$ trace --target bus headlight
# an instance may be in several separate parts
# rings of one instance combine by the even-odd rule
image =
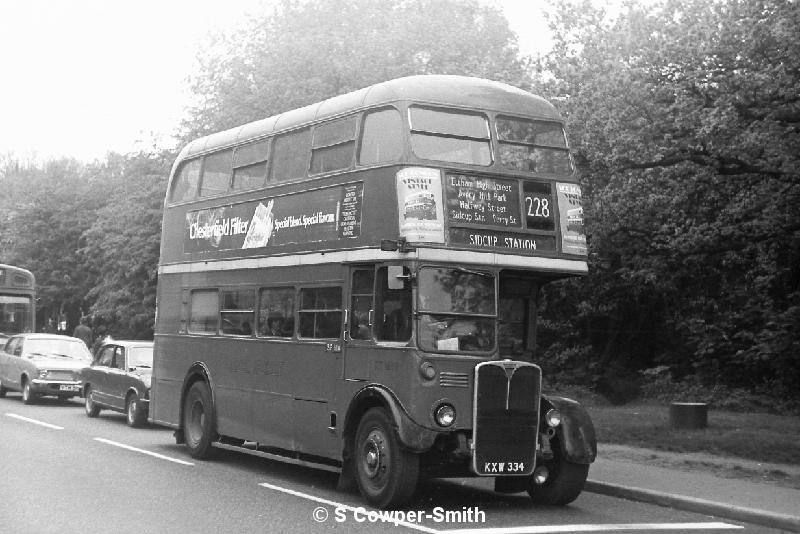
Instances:
[[[438,425],[442,427],[447,427],[451,426],[454,422],[456,418],[456,410],[452,405],[448,404],[441,404],[435,411],[435,420]]]
[[[554,428],[560,425],[562,419],[561,415],[559,411],[555,409],[551,409],[546,412],[545,417],[545,421],[547,425]]]

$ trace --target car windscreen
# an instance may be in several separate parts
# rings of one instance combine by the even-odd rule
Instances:
[[[128,350],[128,363],[129,367],[136,367],[151,368],[153,363],[153,347],[133,347]]]
[[[90,362],[92,359],[91,355],[83,341],[66,339],[28,339],[24,341],[23,350],[23,356],[28,355],[44,357],[51,357]]]

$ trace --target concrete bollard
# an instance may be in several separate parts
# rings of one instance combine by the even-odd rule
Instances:
[[[669,417],[672,428],[686,429],[701,429],[707,427],[707,403],[672,402],[670,405]]]

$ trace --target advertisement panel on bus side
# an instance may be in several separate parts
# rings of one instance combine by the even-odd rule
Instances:
[[[360,237],[363,196],[363,182],[349,184],[293,194],[192,211],[186,213],[183,244],[185,253],[238,249],[254,249],[296,243],[330,241]]]

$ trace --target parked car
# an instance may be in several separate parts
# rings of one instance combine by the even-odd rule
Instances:
[[[91,366],[83,371],[82,393],[85,399],[85,410],[88,417],[97,417],[102,409],[109,409],[127,414],[127,423],[134,428],[146,423],[148,410],[153,360],[153,342],[108,340],[97,349]]]
[[[38,396],[56,396],[61,399],[67,399],[81,394],[81,371],[91,363],[92,357],[84,342],[76,338],[62,335],[25,333],[11,336],[6,341],[0,354],[0,397],[4,397],[9,390],[22,391],[22,401],[26,404],[34,403]]]

